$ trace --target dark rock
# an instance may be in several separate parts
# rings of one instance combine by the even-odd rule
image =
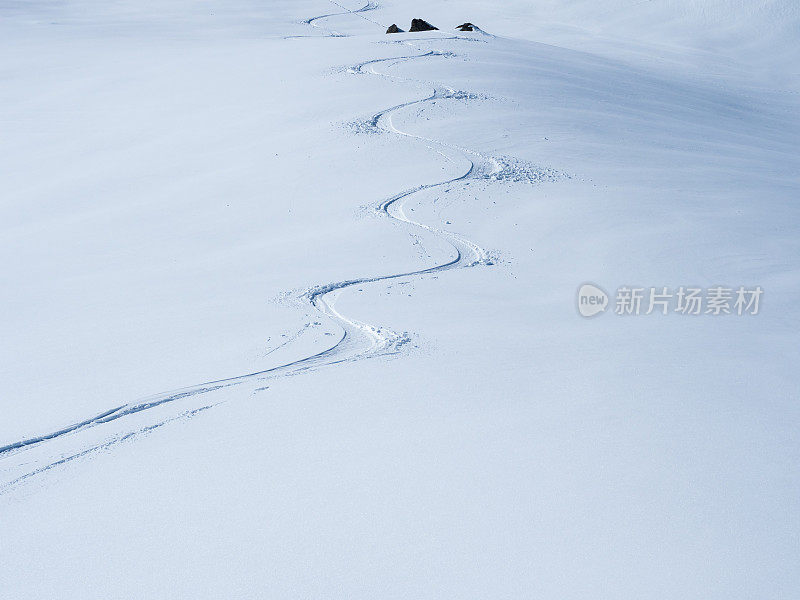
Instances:
[[[457,29],[461,31],[465,31],[469,32],[470,31],[474,31],[475,26],[471,23],[468,22],[461,25],[456,28]]]
[[[403,30],[399,28],[396,24],[392,24],[387,30],[386,33],[389,34],[400,33],[404,32]]]
[[[432,25],[426,21],[422,19],[412,19],[410,30],[412,32],[425,31],[438,30],[438,28]]]

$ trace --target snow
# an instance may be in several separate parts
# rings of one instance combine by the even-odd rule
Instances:
[[[282,2],[67,2],[0,2],[0,231],[2,298],[0,370],[0,597],[153,598],[445,598],[790,598],[800,589],[798,443],[798,189],[800,185],[797,8],[791,1],[589,1],[380,3]],[[587,281],[604,287],[760,286],[765,290],[760,315],[578,316],[575,293]],[[442,31],[385,36],[392,21],[406,30],[412,17],[426,18]],[[484,32],[456,33],[452,28],[468,19]]]

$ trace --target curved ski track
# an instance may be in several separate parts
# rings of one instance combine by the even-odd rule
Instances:
[[[382,28],[385,26],[363,15],[363,13],[372,11],[378,8],[378,4],[371,1],[359,9],[351,10],[333,0],[328,0],[330,3],[343,9],[343,11],[330,13],[309,18],[302,21],[303,23],[319,29],[325,32],[324,36],[333,37],[349,37],[345,34],[339,33],[333,30],[325,29],[319,26],[316,21],[336,16],[351,15],[357,16]],[[315,36],[288,36],[284,39],[294,38],[313,37]]]
[[[453,248],[452,255],[445,261],[418,270],[362,277],[316,286],[306,291],[302,296],[313,308],[339,325],[343,331],[337,342],[321,352],[275,367],[234,377],[207,382],[151,396],[137,403],[121,405],[84,420],[44,435],[28,438],[0,447],[0,461],[10,458],[27,449],[64,436],[79,434],[93,428],[182,399],[241,384],[249,380],[261,380],[290,375],[344,362],[398,353],[409,340],[407,336],[384,328],[367,324],[341,314],[335,308],[335,300],[342,291],[353,286],[401,278],[420,277],[453,269],[493,264],[486,252],[476,244],[454,233],[412,220],[403,211],[404,202],[416,193],[491,174],[499,168],[496,162],[473,151],[399,130],[393,124],[391,115],[407,107],[440,99],[457,97],[453,89],[435,86],[428,96],[384,109],[374,114],[369,121],[370,126],[385,132],[418,140],[450,162],[462,161],[463,167],[461,174],[439,182],[419,184],[381,201],[375,208],[376,214],[404,226],[429,232],[446,240]],[[89,447],[84,446],[70,455],[53,456],[36,465],[36,460],[25,463],[23,472],[4,482],[0,481],[0,495],[24,480],[97,450],[101,450],[177,419],[193,415],[211,406],[179,414]],[[449,55],[443,52],[429,51],[414,55],[367,60],[350,68],[350,73],[368,73],[401,81],[412,81],[377,71],[374,66],[384,63],[396,64],[403,61],[420,60]],[[372,10],[377,6],[370,3],[360,9],[339,14]],[[304,21],[313,27],[315,21],[333,15],[322,15]]]

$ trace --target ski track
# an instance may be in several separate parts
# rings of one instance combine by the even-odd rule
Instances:
[[[382,201],[375,207],[376,214],[403,226],[426,231],[449,242],[453,250],[448,260],[417,270],[356,278],[315,286],[300,296],[317,311],[339,325],[343,333],[334,345],[318,353],[275,367],[229,378],[211,381],[147,397],[136,403],[121,405],[92,417],[44,435],[28,438],[0,447],[0,461],[5,462],[22,452],[60,438],[75,436],[94,428],[179,400],[208,393],[254,380],[260,381],[307,372],[318,368],[372,357],[396,354],[410,341],[408,335],[365,323],[341,314],[335,309],[335,302],[341,292],[353,286],[397,279],[421,277],[454,269],[493,264],[486,251],[476,244],[457,234],[409,219],[403,210],[403,203],[417,193],[473,179],[480,179],[499,171],[500,165],[493,159],[467,149],[399,130],[392,122],[392,115],[402,109],[440,99],[463,98],[462,93],[443,86],[433,86],[430,94],[420,99],[405,102],[376,112],[369,121],[370,126],[377,130],[416,140],[437,153],[450,163],[463,162],[462,174],[438,182],[417,184]],[[97,452],[177,420],[186,419],[214,405],[195,408],[126,433],[118,434],[99,444],[94,443],[79,450],[47,457],[21,466],[25,470],[0,484],[0,495],[26,480],[77,459]],[[403,82],[422,83],[417,81],[398,77],[376,70],[376,65],[388,63],[389,68],[402,62],[452,56],[451,53],[433,50],[414,55],[367,60],[347,69],[352,73],[367,73]],[[309,26],[320,27],[314,22],[331,16],[364,12],[378,7],[373,3],[369,3],[360,9],[313,17],[304,21]],[[0,463],[8,473],[10,465]],[[335,37],[340,35],[330,31],[329,36]]]
[[[336,16],[351,15],[357,16],[374,24],[383,27],[380,23],[366,17],[363,13],[375,10],[380,6],[374,2],[369,2],[359,9],[351,10],[333,0],[327,0],[332,4],[343,9],[343,11],[324,14],[303,20],[302,23],[313,27],[319,29],[324,32],[324,36],[307,36],[299,35],[287,36],[283,39],[289,39],[309,37],[349,37],[348,35],[324,28],[317,24],[317,21]]]

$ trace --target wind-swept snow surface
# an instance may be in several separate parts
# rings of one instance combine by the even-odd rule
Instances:
[[[0,597],[131,598],[792,598],[800,588],[798,444],[798,225],[800,88],[795,70],[797,9],[789,2],[669,2],[415,3],[283,2],[0,2],[0,212],[3,293],[0,410]],[[761,287],[758,315],[660,314],[578,316],[575,292],[590,281],[613,293],[620,287]],[[388,23],[406,28],[411,18],[426,18],[440,31],[384,35]],[[472,33],[454,31],[465,20],[481,27]]]

